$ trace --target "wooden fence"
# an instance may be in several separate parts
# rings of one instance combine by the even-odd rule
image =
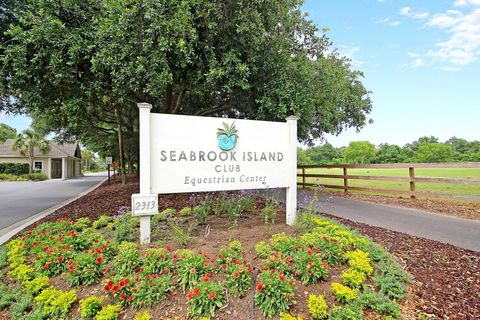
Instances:
[[[480,168],[480,162],[464,162],[462,163],[412,163],[390,164],[351,164],[329,165],[299,165],[298,168],[302,173],[297,173],[297,177],[301,177],[301,181],[297,183],[304,188],[310,186],[317,186],[326,188],[341,189],[346,193],[350,190],[403,195],[409,195],[412,199],[420,196],[442,198],[456,198],[480,201],[480,196],[444,194],[422,191],[416,191],[415,186],[416,182],[442,183],[457,184],[480,184],[480,179],[444,178],[422,177],[415,177],[415,168]],[[350,179],[368,180],[372,180],[409,182],[409,190],[398,190],[375,188],[358,187],[349,185]],[[395,169],[402,168],[408,169],[408,176],[383,176],[351,175],[348,174],[348,169],[356,169],[359,168],[366,168],[370,169],[387,168]],[[317,183],[308,183],[305,178],[326,178],[343,179],[343,185],[336,185]],[[306,173],[310,169],[326,169],[336,168],[343,169],[343,174],[324,174]]]

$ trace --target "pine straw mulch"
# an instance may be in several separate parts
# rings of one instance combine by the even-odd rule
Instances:
[[[321,189],[321,193],[331,196],[338,196],[354,200],[385,204],[391,206],[404,207],[437,213],[456,216],[469,219],[480,220],[480,202],[476,202],[448,199],[430,199],[426,198],[414,199],[399,197],[375,195],[352,192],[345,193]]]
[[[434,315],[434,319],[480,319],[480,253],[459,248],[454,246],[385,229],[326,215],[369,236],[376,242],[382,245],[397,258],[402,265],[413,277],[411,292],[417,304],[414,308],[427,314]],[[130,206],[131,193],[138,193],[139,184],[137,178],[131,177],[127,185],[122,185],[117,181],[106,183],[90,193],[51,214],[34,225],[47,221],[52,221],[62,218],[76,219],[81,217],[98,218],[101,214],[114,215],[121,206]],[[159,203],[162,210],[169,207],[180,209],[191,204],[191,199],[189,194],[160,195]]]

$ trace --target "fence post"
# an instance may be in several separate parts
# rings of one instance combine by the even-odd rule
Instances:
[[[414,167],[409,167],[409,174],[410,182],[409,180],[410,188],[410,197],[411,199],[415,199],[416,198],[415,187],[415,178]]]
[[[348,184],[347,171],[347,167],[345,166],[343,167],[344,183],[344,193],[347,193],[348,191]]]
[[[306,184],[305,171],[305,167],[302,167],[302,187],[305,188],[306,188]]]

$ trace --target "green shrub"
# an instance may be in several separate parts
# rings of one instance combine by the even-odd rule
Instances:
[[[29,179],[23,176],[16,176],[16,175],[0,173],[0,181],[28,181]]]
[[[287,313],[282,313],[281,312],[279,320],[280,319],[281,320],[303,320],[303,318],[299,316],[299,317],[292,316],[291,314]]]
[[[355,269],[366,274],[366,275],[370,275],[373,273],[373,269],[368,253],[366,253],[358,249],[357,250],[348,252],[344,255],[348,260],[349,265],[354,269]]]
[[[41,181],[47,180],[49,178],[43,173],[39,172],[35,172],[31,174],[24,174],[20,177],[30,180]]]
[[[20,291],[18,290],[11,289],[2,283],[0,281],[0,310],[8,308],[11,305],[18,300],[19,300],[20,296]]]
[[[7,273],[13,278],[21,281],[25,281],[31,279],[33,276],[34,269],[28,265],[24,264],[19,264],[14,268]]]
[[[117,305],[105,305],[100,311],[97,315],[97,316],[96,320],[114,320],[118,319],[121,307]]]
[[[276,215],[279,208],[278,204],[276,201],[270,200],[266,200],[265,205],[261,212],[264,220],[264,225],[272,224],[272,226],[275,222]]]
[[[272,271],[264,270],[260,275],[258,284],[257,284],[255,296],[255,304],[260,310],[264,316],[271,317],[279,312],[286,312],[295,301],[294,284],[292,280],[282,273]]]
[[[364,319],[363,315],[363,311],[360,305],[358,304],[348,304],[343,307],[341,307],[335,306],[333,309],[329,318],[329,320],[362,320]]]
[[[97,220],[92,223],[92,227],[95,229],[100,229],[105,227],[113,220],[112,217],[104,215],[101,215]]]
[[[182,208],[179,212],[179,215],[184,216],[190,216],[192,213],[192,208],[190,207],[186,207]]]
[[[132,242],[122,242],[118,247],[118,253],[114,262],[113,268],[117,274],[124,275],[130,274],[133,270],[137,269],[140,265],[140,253],[137,248],[137,244]]]
[[[273,250],[272,249],[270,245],[263,241],[261,241],[255,245],[255,250],[256,254],[259,258],[264,259],[268,258],[271,254]]]
[[[0,174],[8,174],[12,175],[19,176],[23,174],[28,174],[29,172],[29,164],[27,163],[0,163]]]
[[[204,277],[201,281],[196,284],[187,294],[188,304],[188,311],[189,315],[196,317],[204,316],[205,317],[214,316],[216,310],[223,306],[224,294],[222,286],[217,283],[213,282],[209,277]]]
[[[152,319],[152,315],[147,311],[145,311],[141,313],[136,313],[134,317],[134,320],[150,320]]]
[[[23,282],[23,284],[25,288],[29,293],[33,295],[37,295],[40,291],[49,286],[49,278],[47,277],[37,277],[32,280],[28,281],[28,280]]]
[[[313,319],[317,320],[326,318],[328,315],[328,307],[324,298],[321,294],[317,296],[311,294],[309,296],[307,305],[309,312]]]
[[[191,287],[201,280],[205,274],[212,271],[211,267],[208,260],[202,255],[196,253],[190,252],[185,250],[186,254],[179,255],[177,262],[178,277],[178,281],[180,286],[184,292],[187,287]]]
[[[230,241],[228,245],[229,245],[229,249],[230,249],[237,252],[242,253],[244,250],[243,246],[240,241],[236,240],[232,240],[234,241]]]
[[[293,258],[295,263],[295,272],[300,278],[303,284],[314,283],[326,278],[328,274],[328,265],[322,261],[322,256],[316,252],[312,249],[303,247],[298,249]]]
[[[332,291],[338,301],[346,303],[356,300],[358,297],[358,292],[355,290],[343,285],[339,283],[332,283],[331,286]]]
[[[379,287],[379,291],[389,297],[396,299],[406,296],[406,285],[395,277],[391,275],[387,275],[385,276],[379,276],[373,278],[374,283]]]
[[[81,300],[80,303],[80,311],[82,318],[89,319],[91,319],[95,317],[101,308],[102,300],[102,298],[92,296]]]
[[[22,294],[16,301],[12,303],[9,309],[9,315],[10,315],[12,319],[28,319],[28,317],[31,313],[28,312],[33,308],[33,300],[32,296],[27,294]]]
[[[201,225],[206,223],[208,215],[210,214],[211,208],[208,206],[205,205],[201,206],[197,206],[193,208],[193,211],[195,219],[196,222]]]
[[[359,288],[367,278],[365,274],[364,273],[352,268],[349,268],[343,271],[342,271],[341,275],[343,282],[353,288]]]
[[[68,280],[70,286],[91,285],[95,284],[99,282],[103,275],[102,271],[106,265],[106,261],[102,254],[98,253],[90,252],[85,253],[80,253],[76,255],[73,259],[68,262]]]
[[[76,290],[72,290],[67,292],[64,292],[51,287],[45,289],[36,297],[34,299],[35,302],[42,306],[43,312],[52,318],[60,318],[65,317],[68,313],[71,306],[76,300]]]
[[[164,248],[148,248],[141,254],[143,267],[146,274],[164,274],[168,273],[168,274],[172,273],[174,265],[169,252]]]
[[[73,226],[76,231],[81,231],[85,229],[89,226],[91,222],[89,218],[88,217],[84,217],[76,220],[74,226]]]
[[[401,314],[398,304],[392,301],[386,296],[384,294],[367,289],[361,294],[360,299],[360,303],[364,305],[368,308],[382,314],[389,315],[396,318],[399,318]]]
[[[7,264],[7,254],[8,250],[7,247],[3,246],[0,246],[0,269],[4,268]]]

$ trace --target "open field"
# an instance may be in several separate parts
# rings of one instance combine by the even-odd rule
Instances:
[[[415,182],[416,191],[444,194],[478,196],[480,202],[480,184],[460,184],[442,183],[420,182]],[[480,179],[480,169],[476,168],[415,168],[415,177],[445,178]],[[386,181],[370,180],[348,179],[349,186],[370,188],[374,188],[409,191],[409,181]],[[386,168],[352,169],[348,168],[348,175],[383,176],[389,176],[408,177],[408,168]],[[342,175],[343,171],[339,168],[310,168],[305,169],[305,174],[329,174]],[[305,182],[312,183],[338,185],[343,186],[343,179],[333,178],[317,178],[307,177]],[[301,176],[297,180],[301,182]],[[301,173],[300,169],[297,173]]]

